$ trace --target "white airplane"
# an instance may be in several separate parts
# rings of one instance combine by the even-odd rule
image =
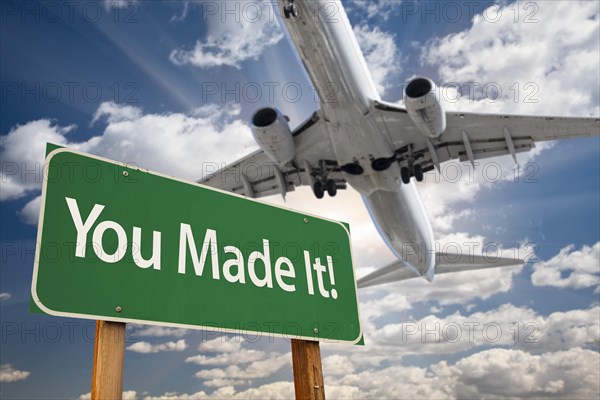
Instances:
[[[331,197],[348,184],[360,193],[379,232],[398,260],[359,280],[358,288],[422,276],[431,281],[434,274],[521,264],[522,260],[436,253],[432,228],[414,182],[423,180],[423,174],[452,159],[474,162],[481,159],[510,154],[516,160],[516,153],[531,151],[537,141],[600,135],[600,120],[596,118],[576,118],[500,115],[445,112],[439,100],[438,89],[432,80],[422,77],[413,78],[405,88],[405,108],[383,101],[378,93],[341,2],[337,0],[278,0],[287,37],[298,53],[320,98],[320,109],[292,132],[287,116],[273,108],[261,108],[252,116],[251,127],[253,135],[260,149],[199,182],[206,185],[254,198],[278,194],[285,195],[297,186],[310,185],[317,198],[322,198],[326,191]],[[242,171],[253,171],[251,176]]]

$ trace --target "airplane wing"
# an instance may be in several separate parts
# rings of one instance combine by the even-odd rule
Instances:
[[[600,135],[600,118],[583,118],[549,117],[446,112],[447,128],[438,139],[428,139],[417,129],[404,108],[391,104],[375,102],[374,116],[381,128],[387,131],[397,150],[400,163],[410,150],[417,163],[421,165],[424,172],[431,170],[448,160],[457,159],[474,163],[477,160],[511,154],[516,161],[516,154],[534,149],[536,141],[542,141]]]
[[[296,151],[295,161],[282,167],[273,161],[261,150],[257,151],[198,181],[202,184],[253,198],[257,198],[279,194],[285,197],[288,192],[294,191],[297,186],[312,184],[315,177],[323,173],[336,183],[339,189],[346,189],[346,183],[335,161],[336,157],[324,122],[317,111],[311,117],[292,132]]]
[[[460,254],[436,253],[436,275],[441,274],[459,272],[473,270],[522,265],[525,261],[511,258],[490,257],[467,254]],[[380,268],[357,281],[357,285],[358,289],[404,280],[420,277],[409,267],[401,260],[397,260],[384,267]]]
[[[512,155],[516,162],[516,154],[529,151],[536,147],[534,142],[600,135],[600,118],[549,117],[453,112],[446,112],[447,127],[443,134],[435,139],[428,138],[419,131],[403,107],[376,100],[370,114],[380,129],[387,133],[396,150],[396,157],[400,163],[410,158],[425,172],[438,168],[443,162],[455,159],[474,163],[478,160],[503,155]],[[346,189],[346,182],[337,163],[325,122],[319,112],[315,112],[310,118],[299,126],[293,133],[296,154],[294,162],[281,166],[271,160],[263,151],[259,150],[197,182],[213,187],[254,198],[278,194],[284,195],[302,185],[312,185],[317,177],[321,175],[333,180],[339,189]]]

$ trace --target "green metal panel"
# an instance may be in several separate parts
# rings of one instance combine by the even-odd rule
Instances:
[[[47,176],[44,183],[32,293],[36,305],[46,313],[53,315],[212,329],[356,343],[361,337],[355,279],[351,255],[349,232],[344,224],[315,217],[157,174],[63,148],[54,148],[46,158]],[[134,232],[138,232],[139,240],[134,244]],[[254,267],[251,272],[250,259],[255,257]],[[200,262],[204,247],[205,261]]]

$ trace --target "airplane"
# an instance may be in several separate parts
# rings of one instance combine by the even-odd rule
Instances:
[[[254,198],[280,194],[284,196],[298,186],[310,185],[316,197],[332,196],[349,185],[360,193],[377,229],[397,260],[356,281],[358,288],[367,287],[421,276],[432,282],[435,274],[523,264],[524,260],[436,252],[433,231],[415,183],[423,181],[425,172],[437,169],[446,161],[456,159],[474,164],[476,160],[510,154],[517,163],[516,154],[533,150],[535,142],[596,135],[600,135],[600,119],[487,114],[445,111],[436,84],[428,77],[414,77],[404,88],[404,107],[381,100],[341,1],[337,0],[277,0],[284,31],[291,45],[297,52],[319,96],[320,108],[294,130],[290,128],[288,118],[275,108],[267,107],[256,110],[251,119],[251,131],[260,149],[198,182],[202,184]],[[238,173],[251,166],[261,172],[250,176]]]

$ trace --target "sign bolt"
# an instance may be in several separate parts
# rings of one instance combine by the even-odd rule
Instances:
[[[318,328],[314,328],[314,333],[317,334],[318,334],[319,331]]]
[[[308,223],[308,218],[304,218],[304,223]]]
[[[128,171],[123,171],[123,176],[127,177],[129,175]]]
[[[120,306],[116,306],[115,309],[116,312],[119,313],[122,311],[122,307]]]

